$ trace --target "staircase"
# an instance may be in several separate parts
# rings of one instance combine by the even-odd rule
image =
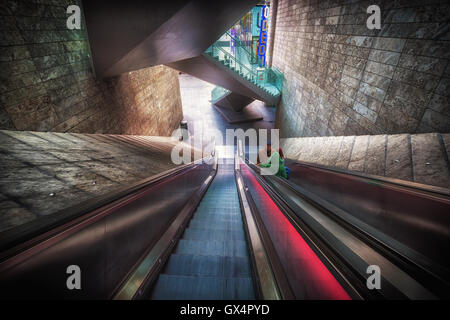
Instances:
[[[282,73],[275,68],[270,68],[266,66],[262,66],[262,63],[246,44],[235,38],[227,31],[207,49],[199,56],[166,64],[173,68],[192,75],[198,78],[216,85],[223,88],[217,91],[224,92],[224,96],[212,96],[213,103],[226,96],[230,92],[238,94],[245,97],[262,101],[269,105],[276,105],[280,99],[283,78]],[[234,40],[234,51],[231,47],[231,40]]]
[[[234,174],[234,164],[224,164],[218,166],[218,172],[178,244],[176,249],[169,259],[154,288],[151,299],[255,299],[254,291],[240,208]]]
[[[275,105],[279,102],[283,75],[276,69],[263,66],[250,46],[224,31],[230,29],[236,21],[259,2],[255,0],[240,0],[218,1],[194,0],[185,1],[175,0],[170,2],[159,0],[152,1],[132,0],[125,2],[113,2],[106,0],[89,1],[83,0],[83,12],[85,19],[94,70],[97,77],[105,78],[156,65],[164,64],[226,89],[237,95],[238,100],[244,101],[241,96],[251,99],[261,100],[270,105]],[[240,111],[245,105],[234,106],[235,111]]]
[[[280,97],[282,81],[282,74],[277,69],[264,66],[261,60],[252,50],[251,46],[234,37],[227,31],[221,38],[208,48],[205,52],[206,54],[225,66],[235,72],[241,77],[255,85],[266,93],[272,98],[276,100]],[[234,48],[231,47],[231,42],[234,42]]]

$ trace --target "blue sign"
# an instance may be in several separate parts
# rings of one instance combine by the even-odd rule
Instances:
[[[232,37],[230,39],[230,47],[232,55],[235,55],[235,42],[236,32],[235,28],[232,28],[231,31],[231,35]]]
[[[265,5],[264,5],[261,10],[261,18],[260,31],[258,47],[258,57],[260,61],[260,66],[265,66],[266,62],[267,39],[268,33],[268,27],[269,7]]]

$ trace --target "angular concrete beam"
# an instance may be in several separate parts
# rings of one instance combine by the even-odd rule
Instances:
[[[240,18],[259,1],[253,0],[230,0],[226,1],[194,0],[189,1],[181,0],[168,1],[164,0],[149,1],[144,0],[113,1],[109,0],[84,0],[83,8],[95,72],[98,77],[109,77],[151,66],[173,62],[198,56],[203,52]]]
[[[273,96],[245,78],[206,54],[201,55],[193,58],[166,64],[170,67],[189,74],[205,81],[218,85],[243,96],[262,101],[270,105],[275,105],[280,101],[280,96]]]
[[[214,105],[224,108],[227,108],[232,110],[236,112],[240,112],[250,103],[255,100],[239,94],[237,93],[231,92],[216,101],[213,102]]]

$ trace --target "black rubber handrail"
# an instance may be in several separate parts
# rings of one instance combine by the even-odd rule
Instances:
[[[349,231],[354,234],[397,265],[422,283],[428,287],[432,287],[439,296],[447,296],[448,285],[442,278],[419,265],[412,260],[390,246],[386,242],[379,239],[368,233],[357,226],[345,220],[338,214],[333,214],[334,210],[343,210],[326,204],[325,205],[314,196],[306,191],[303,193],[299,191],[298,187],[294,186],[289,181],[276,177],[269,178],[260,176],[261,179],[270,185],[272,184],[269,180],[274,179],[278,183],[283,185],[297,195],[318,208],[323,212],[327,213],[328,216]],[[429,193],[438,192],[440,195],[445,194],[445,189],[413,184],[399,182],[394,179],[374,177],[376,180],[383,181],[383,185],[388,184],[393,184],[402,188],[411,188],[417,191]],[[334,173],[345,174],[351,174],[343,170],[335,170],[322,166],[300,163],[301,165],[310,166],[330,171]],[[259,173],[260,169],[254,164],[246,160],[247,163],[254,173]],[[365,179],[373,179],[371,175],[357,174],[351,172],[352,175]],[[283,196],[278,196],[282,201],[286,201]],[[276,192],[273,185],[271,189]]]
[[[112,294],[111,298],[117,300],[135,300],[148,299],[159,275],[171,255],[194,213],[207,191],[213,180],[217,172],[217,158],[214,156],[214,163],[207,179],[194,194],[172,222],[164,232],[156,244],[143,254],[127,276],[123,280],[117,290]]]
[[[327,246],[306,223],[297,219],[294,211],[288,205],[259,173],[260,168],[253,164],[252,164],[246,159],[246,164],[252,174],[261,186],[268,194],[280,210],[288,219],[297,231],[301,234],[304,239],[319,258],[321,260],[344,287],[349,295],[354,299],[378,299],[381,297],[377,292],[367,294],[362,286],[359,285],[362,280],[355,273],[349,265],[348,265]]]
[[[252,272],[257,299],[267,299],[271,300],[288,299],[288,300],[295,299],[283,269],[281,263],[266,229],[260,215],[239,168],[235,167],[235,175],[241,209],[243,217],[244,229],[247,240],[247,245],[250,255],[250,260],[252,267]]]
[[[345,228],[354,234],[390,260],[422,283],[429,287],[433,288],[437,292],[439,296],[447,296],[450,286],[448,282],[439,275],[449,271],[434,263],[426,257],[420,255],[420,259],[426,261],[427,266],[434,265],[436,270],[431,270],[427,269],[421,264],[414,260],[411,256],[420,254],[416,252],[413,254],[407,255],[390,245],[386,239],[387,235],[383,235],[383,239],[365,230],[359,226],[343,218],[341,214],[335,213],[340,211],[344,212],[346,211],[329,203],[317,196],[305,190],[301,191],[298,186],[294,185],[290,182],[277,177],[272,177],[269,179],[275,179],[277,183],[283,184],[287,188],[297,195],[313,205],[318,207],[332,219]],[[404,251],[411,251],[411,249],[402,244]]]
[[[327,171],[337,173],[353,176],[374,181],[377,181],[389,184],[393,186],[399,187],[408,188],[412,190],[421,191],[427,192],[433,194],[437,194],[450,197],[450,189],[442,187],[423,184],[415,182],[398,179],[394,178],[378,176],[365,173],[338,168],[334,167],[330,167],[313,163],[305,162],[293,159],[287,158],[284,160],[287,161],[308,167],[316,168]]]
[[[69,227],[71,222],[76,220],[108,204],[128,196],[162,180],[182,173],[195,167],[200,163],[213,158],[209,156],[193,162],[173,168],[114,191],[88,200],[74,206],[60,210],[52,214],[13,228],[0,233],[0,262],[22,251],[36,243],[41,241],[52,235],[52,230],[56,232],[61,232],[56,230],[58,227],[65,226]]]

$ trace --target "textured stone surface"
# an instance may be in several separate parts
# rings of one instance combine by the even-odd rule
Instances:
[[[127,136],[135,141],[126,143],[106,135],[92,135],[65,133],[48,133],[24,131],[0,131],[0,232],[43,216],[49,215],[87,200],[116,190],[130,184],[174,167],[170,157],[171,148],[177,143],[168,138],[156,137]],[[138,140],[146,142],[146,146],[139,144]]]
[[[341,136],[337,136],[339,137],[329,137],[325,143],[320,153],[319,159],[320,163],[322,163],[325,165],[330,166],[334,166],[337,160],[343,137]]]
[[[409,143],[409,135],[388,135],[388,141],[386,149],[386,176],[398,178],[404,180],[413,180],[412,171],[412,164],[411,153]]]
[[[358,171],[364,171],[364,166],[368,147],[369,143],[369,136],[357,136],[354,143],[353,148],[348,167],[349,170]]]
[[[341,142],[339,151],[338,156],[336,162],[336,167],[344,169],[347,169],[350,159],[355,141],[355,137],[353,136],[348,136],[343,138]]]
[[[425,2],[380,0],[375,3],[348,0],[332,1],[278,0],[273,3],[277,6],[275,27],[271,32],[274,43],[272,56],[268,60],[284,74],[282,98],[277,115],[276,126],[281,129],[281,137],[396,134],[397,133],[450,132],[450,106],[448,98],[450,90],[450,41],[448,3],[444,0],[434,0],[429,4]],[[382,14],[382,30],[370,30],[366,28],[367,8],[371,4],[379,4]]]
[[[387,136],[379,135],[369,136],[369,142],[366,155],[364,172],[375,175],[384,176],[385,174],[385,167],[386,155],[385,153]]]
[[[67,132],[132,134],[169,136],[183,118],[177,71],[164,66],[158,66],[127,73],[110,79],[96,79],[91,67],[91,61],[85,26],[80,30],[68,30],[66,26],[66,9],[69,4],[79,4],[80,0],[68,1],[30,1],[5,1],[1,6],[0,17],[0,66],[2,70],[0,78],[0,129]]]
[[[443,156],[443,152],[442,147],[435,133],[416,135],[411,136],[411,143],[414,179],[420,181],[424,181],[424,183],[431,184],[441,185],[450,180],[450,173],[447,161]]]
[[[450,134],[442,134],[442,136],[444,144],[447,154],[447,159],[450,159]]]
[[[359,136],[282,138],[280,144],[287,158],[374,175],[388,177],[441,187],[450,188],[449,154],[450,148],[450,134],[416,134],[412,135],[406,134]]]

